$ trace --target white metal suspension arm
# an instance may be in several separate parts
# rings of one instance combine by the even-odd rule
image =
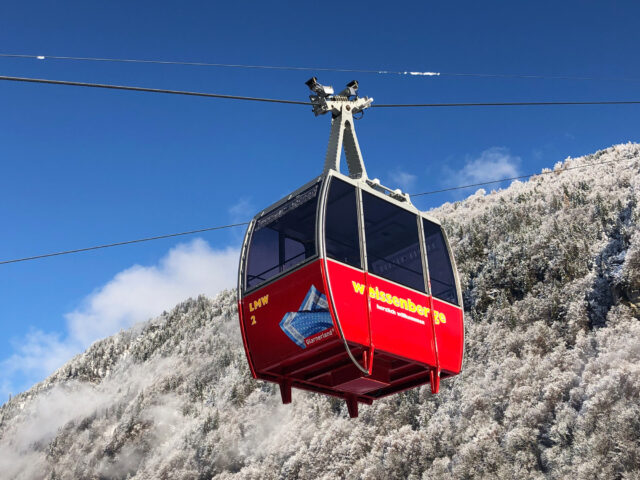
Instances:
[[[353,115],[361,112],[372,104],[373,99],[368,97],[351,99],[356,93],[358,86],[357,81],[350,82],[345,90],[337,95],[333,95],[333,87],[319,85],[314,77],[306,83],[316,94],[309,97],[313,106],[315,116],[331,113],[332,117],[330,136],[324,167],[324,172],[331,170],[340,171],[340,160],[342,147],[344,147],[345,155],[350,177],[355,178],[366,179],[367,175],[354,126]]]
[[[327,106],[332,113],[331,129],[324,168],[325,172],[331,169],[338,171],[340,170],[340,160],[342,146],[344,148],[349,174],[352,178],[367,178],[366,170],[354,126],[353,114],[360,112],[366,108],[372,103],[373,99],[365,98],[360,98],[352,101],[333,100],[327,101]]]

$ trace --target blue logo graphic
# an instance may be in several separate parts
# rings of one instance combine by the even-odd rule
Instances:
[[[289,338],[295,343],[302,348],[306,348],[305,339],[319,332],[334,327],[329,310],[326,296],[318,291],[315,286],[312,285],[299,308],[299,312],[289,312],[285,314],[280,323],[280,327]]]

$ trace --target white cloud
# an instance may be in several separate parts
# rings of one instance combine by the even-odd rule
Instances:
[[[254,206],[249,198],[240,198],[235,204],[228,209],[228,211],[234,223],[247,222],[251,220],[256,213]]]
[[[30,372],[33,376],[41,378],[54,371],[81,349],[82,345],[75,339],[70,338],[62,341],[59,333],[46,333],[40,330],[32,330],[20,341],[13,341],[12,343],[15,353],[0,363],[1,368],[0,377],[3,399],[11,392],[11,379],[14,375],[26,372]]]
[[[238,262],[238,253],[236,249],[213,251],[205,241],[198,239],[190,243],[178,245],[162,258],[157,266],[144,267],[136,265],[119,273],[107,284],[85,298],[81,307],[66,315],[71,336],[87,345],[96,340],[112,334],[122,329],[155,316],[188,297],[203,294],[211,295],[221,290],[235,285],[235,274]]]
[[[2,378],[0,381],[0,405],[6,401],[12,395],[14,391],[14,386],[9,382],[7,378]]]
[[[542,149],[533,149],[532,151],[532,155],[534,159],[538,160],[542,160],[544,156],[544,153]]]
[[[113,279],[87,296],[78,308],[66,314],[67,330],[64,334],[33,330],[18,342],[14,342],[15,353],[11,357],[0,361],[0,402],[4,401],[8,395],[46,377],[61,366],[75,354],[82,351],[95,341],[153,317],[171,308],[181,301],[200,294],[213,295],[223,289],[235,287],[239,251],[234,248],[214,250],[203,240],[197,239],[189,243],[179,245],[172,249],[156,265],[148,266],[135,265],[117,274]]]
[[[401,170],[397,170],[389,173],[394,185],[390,185],[390,187],[395,189],[397,187],[401,188],[404,192],[412,190],[415,184],[418,177],[415,175]]]
[[[519,175],[519,165],[521,161],[520,157],[512,155],[507,147],[492,147],[482,152],[479,157],[473,158],[468,157],[463,168],[455,174],[455,181],[451,183],[459,184],[478,183],[500,179],[514,177]]]

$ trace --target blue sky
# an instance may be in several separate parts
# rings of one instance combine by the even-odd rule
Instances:
[[[0,53],[198,61],[226,63],[446,72],[589,76],[598,80],[572,80],[395,76],[318,72],[319,81],[339,87],[357,77],[363,95],[373,96],[377,103],[547,100],[639,100],[640,81],[611,80],[615,77],[640,78],[637,56],[639,4],[633,1],[499,2],[412,2],[390,6],[389,2],[295,2],[275,4],[267,2],[38,2],[4,2],[0,9]],[[330,119],[314,117],[308,107],[266,104],[2,82],[0,86],[0,260],[241,221],[321,172]],[[202,234],[198,239],[173,239],[0,267],[0,401],[37,381],[95,340],[200,292],[210,294],[234,283],[236,250],[243,229]],[[368,172],[388,185],[414,192],[538,171],[570,156],[581,156],[620,142],[639,141],[640,106],[589,107],[370,110],[356,126]],[[0,59],[0,74],[305,100],[308,94],[304,82],[313,72],[278,71],[16,59]],[[472,194],[474,190],[419,198],[415,203],[425,209]]]

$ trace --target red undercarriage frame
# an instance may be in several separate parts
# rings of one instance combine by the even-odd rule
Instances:
[[[344,344],[340,341],[333,341],[311,351],[275,366],[266,371],[256,373],[256,378],[279,384],[283,404],[291,403],[291,391],[292,387],[324,394],[344,399],[351,417],[358,417],[358,403],[370,404],[377,399],[429,383],[434,394],[439,391],[439,379],[450,375],[442,372],[439,378],[435,368],[429,367],[384,353],[375,354],[371,376],[365,377],[346,354]],[[366,365],[367,350],[360,346],[350,346],[353,357],[362,359],[362,364]],[[374,386],[380,387],[371,391]]]

